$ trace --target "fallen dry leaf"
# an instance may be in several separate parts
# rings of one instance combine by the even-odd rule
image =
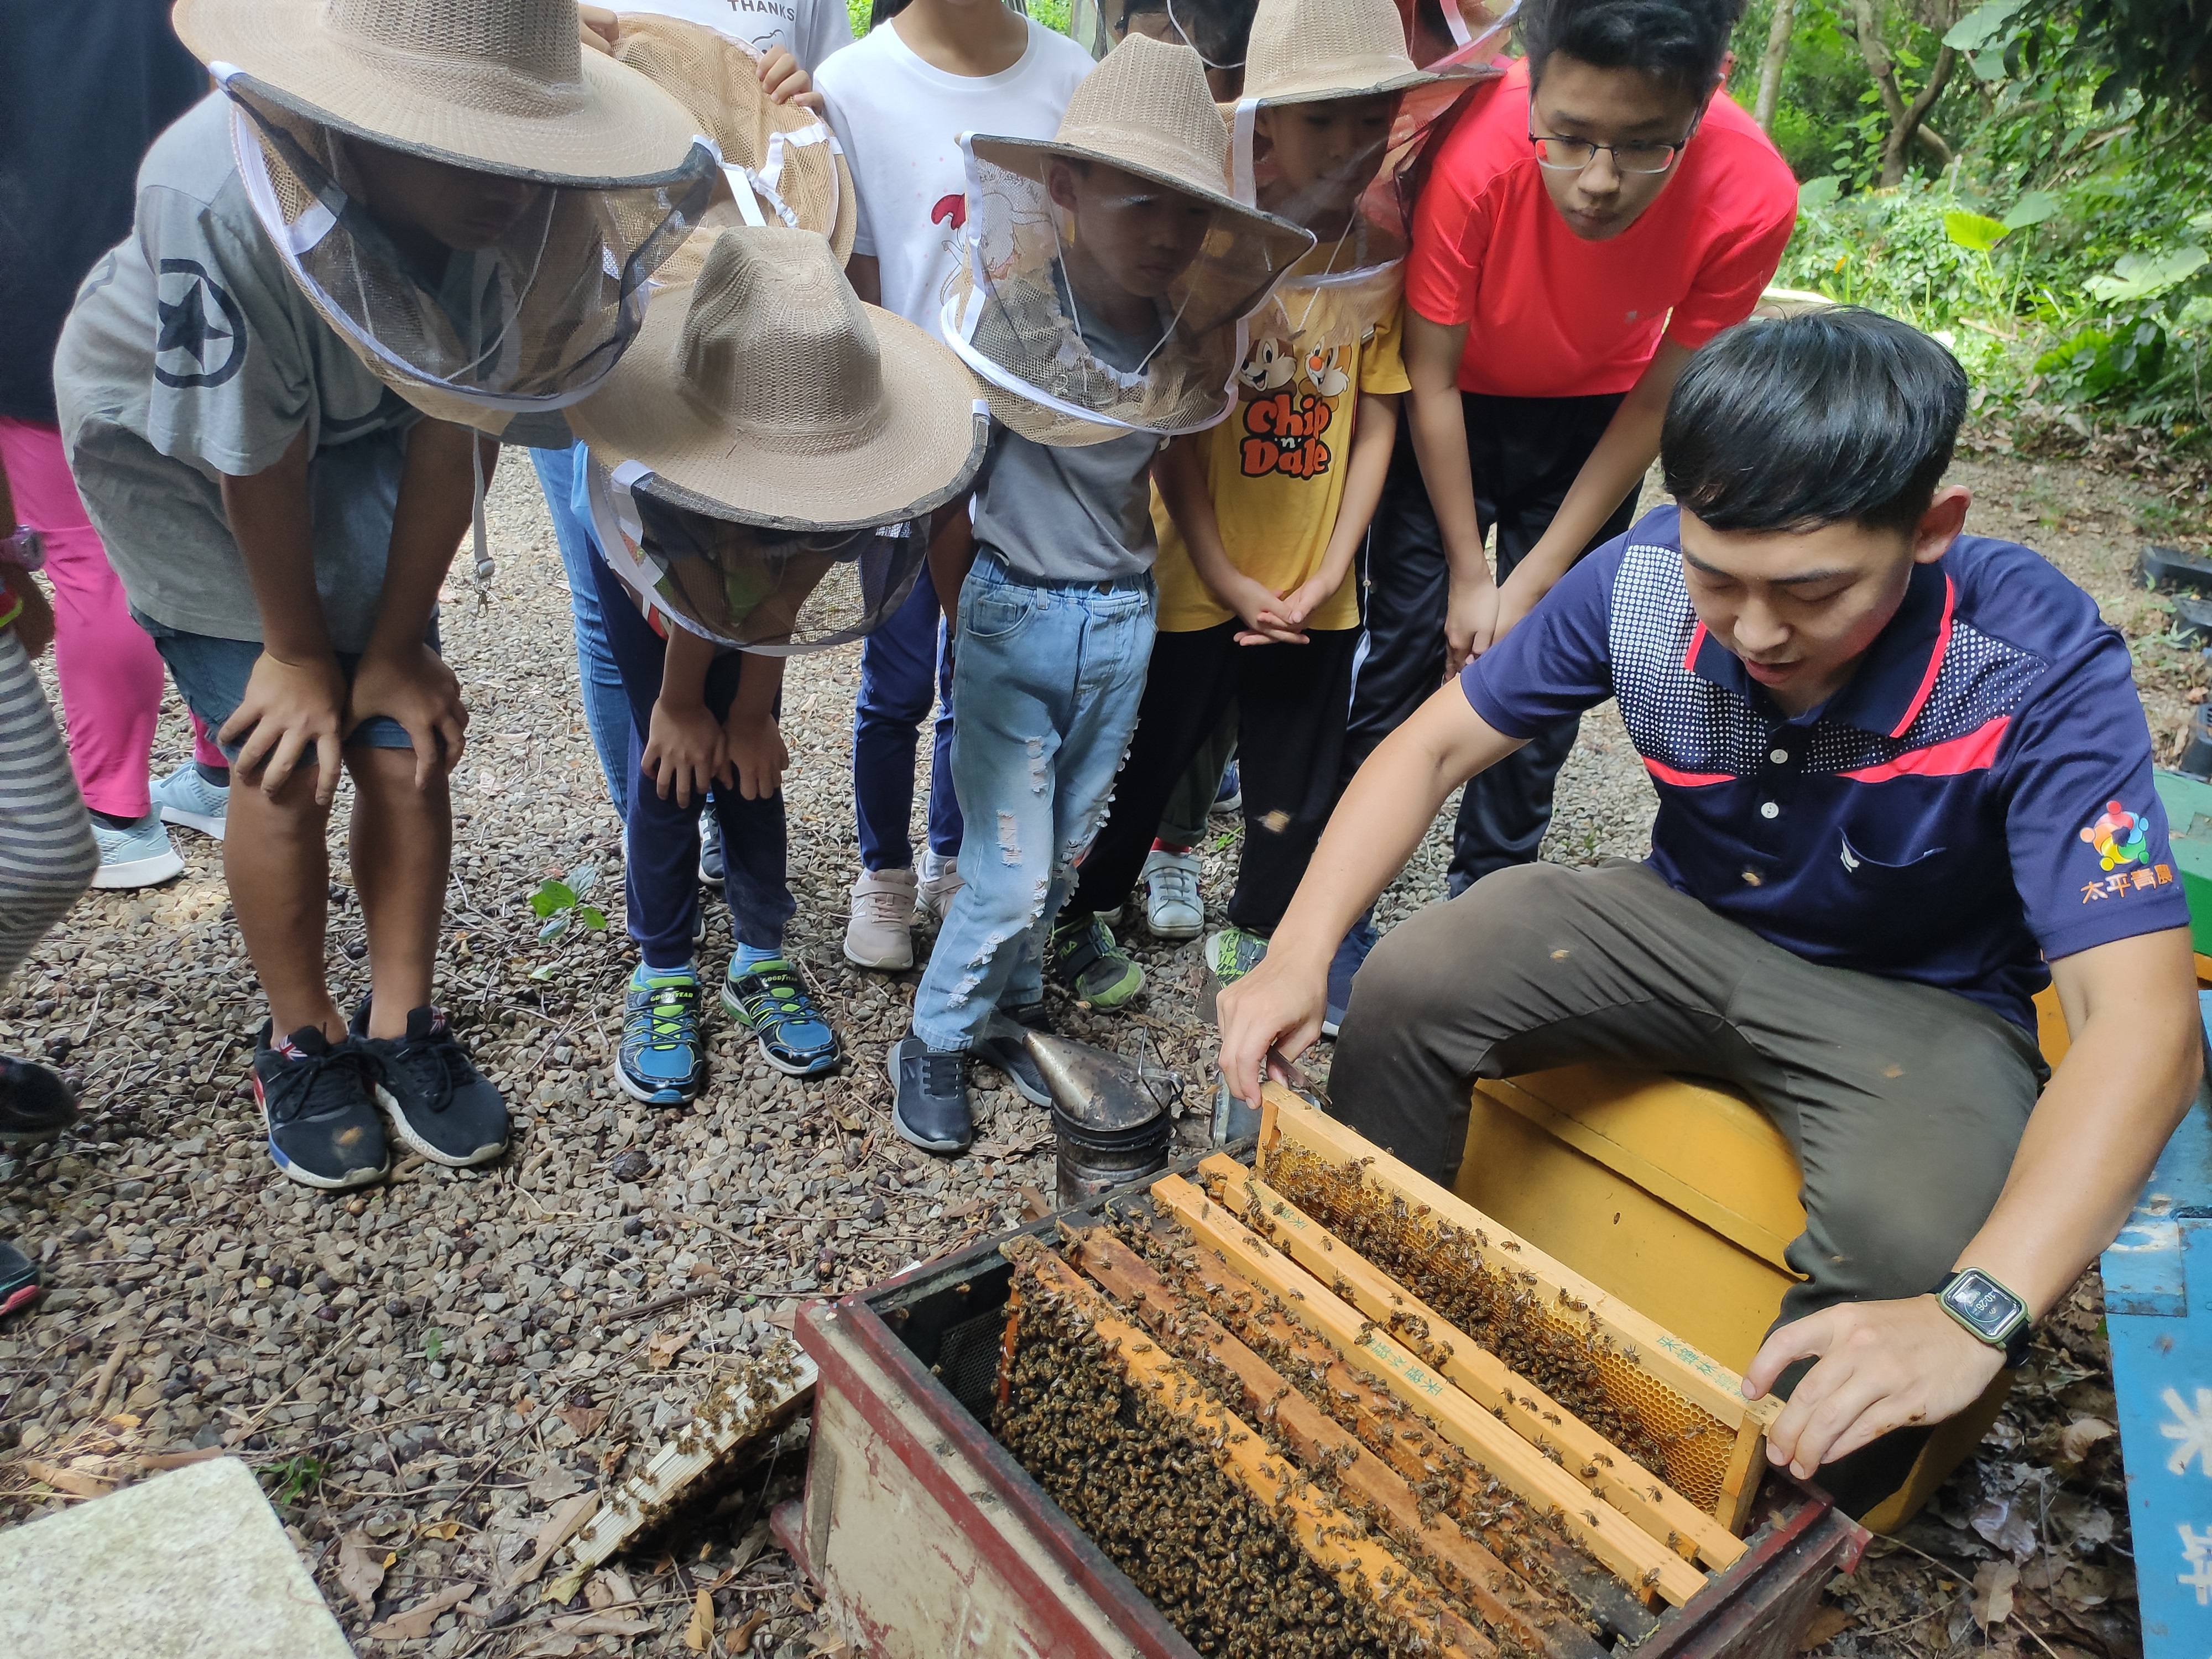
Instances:
[[[2059,1455],[2063,1462],[2079,1463],[2098,1443],[2114,1435],[2117,1431],[2112,1424],[2098,1418],[2084,1416],[2074,1418],[2060,1433]]]
[[[739,1574],[766,1550],[772,1540],[770,1527],[765,1520],[755,1523],[733,1548],[729,1576]]]
[[[684,1636],[684,1645],[692,1652],[703,1653],[713,1640],[715,1626],[714,1606],[708,1589],[701,1588],[695,1594],[691,1615]]]
[[[463,1583],[441,1590],[403,1613],[370,1626],[368,1635],[380,1639],[410,1640],[427,1637],[440,1615],[471,1597],[477,1586]]]
[[[655,1628],[651,1620],[635,1614],[610,1612],[588,1612],[585,1613],[556,1617],[550,1621],[551,1628],[557,1632],[580,1636],[597,1635],[624,1636],[640,1634]]]
[[[458,1535],[461,1524],[458,1520],[450,1519],[421,1528],[418,1537],[449,1541]]]
[[[598,1506],[598,1493],[586,1491],[568,1499],[555,1509],[535,1536],[533,1553],[526,1559],[517,1564],[504,1589],[509,1591],[536,1580],[555,1553],[583,1524]]]
[[[1983,1563],[1974,1576],[1974,1593],[1970,1609],[1975,1623],[1985,1632],[1993,1626],[2002,1625],[2010,1618],[2020,1574],[2018,1565],[2008,1559]]]
[[[655,1370],[665,1370],[672,1364],[677,1356],[696,1335],[696,1327],[678,1332],[663,1333],[650,1339],[647,1346],[647,1365]]]
[[[587,1439],[596,1433],[608,1416],[608,1408],[605,1407],[589,1407],[569,1405],[560,1407],[556,1413],[580,1440]]]
[[[764,1607],[755,1611],[731,1632],[725,1644],[726,1649],[732,1655],[741,1655],[749,1650],[756,1635],[767,1624],[769,1614]]]
[[[375,1544],[364,1531],[356,1530],[344,1534],[340,1542],[337,1575],[341,1586],[357,1601],[364,1613],[374,1612],[376,1593],[384,1577],[386,1553]]]
[[[21,1465],[33,1478],[58,1491],[82,1498],[102,1497],[113,1489],[115,1480],[91,1471],[26,1458]]]
[[[222,1448],[211,1446],[186,1452],[143,1455],[137,1461],[141,1471],[149,1473],[172,1470],[224,1455]]]
[[[583,1487],[583,1478],[564,1466],[543,1472],[530,1481],[526,1489],[528,1497],[536,1503],[554,1504],[569,1497]]]
[[[2035,1528],[2023,1506],[2017,1506],[2010,1497],[1994,1497],[1984,1500],[1970,1517],[1970,1525],[1984,1540],[2013,1556],[2015,1561],[2025,1561],[2039,1546]]]
[[[1823,1646],[1841,1632],[1856,1622],[1856,1615],[1840,1607],[1825,1604],[1816,1608],[1804,1632],[1798,1639],[1796,1650],[1802,1654]]]

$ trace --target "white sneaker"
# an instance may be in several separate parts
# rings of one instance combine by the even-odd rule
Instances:
[[[942,857],[925,848],[919,868],[917,924],[927,915],[941,923],[947,914],[954,896],[963,884],[956,857]]]
[[[1200,860],[1194,851],[1172,853],[1156,848],[1148,854],[1141,872],[1146,891],[1146,911],[1149,929],[1158,939],[1181,940],[1199,937],[1204,927],[1203,902],[1200,887]]]
[[[160,817],[150,811],[145,817],[122,829],[111,828],[96,817],[91,822],[100,857],[91,886],[106,890],[129,890],[159,884],[181,873],[185,866]]]
[[[191,829],[220,841],[225,834],[228,788],[206,783],[192,761],[188,761],[150,785],[151,803],[161,821]]]
[[[851,889],[851,911],[842,950],[849,961],[862,968],[898,971],[911,968],[914,961],[912,934],[919,882],[915,870],[862,871]]]

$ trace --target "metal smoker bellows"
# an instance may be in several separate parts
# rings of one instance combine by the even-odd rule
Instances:
[[[1164,1169],[1172,1127],[1170,1109],[1181,1092],[1181,1079],[1172,1073],[1048,1033],[1030,1032],[1025,1042],[1053,1097],[1052,1123],[1057,1143],[1057,1197],[1062,1206],[1082,1206],[1112,1188]]]

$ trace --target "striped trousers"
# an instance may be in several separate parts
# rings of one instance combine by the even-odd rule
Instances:
[[[27,653],[11,628],[0,628],[0,985],[3,987],[42,936],[67,913],[87,888],[99,865],[98,849],[63,740]]]

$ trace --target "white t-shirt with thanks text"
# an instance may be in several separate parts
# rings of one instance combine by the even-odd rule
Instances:
[[[851,27],[844,0],[642,0],[641,3],[621,3],[616,10],[661,15],[703,25],[763,54],[776,46],[789,50],[801,68],[811,74],[831,55],[852,42]]]
[[[883,306],[936,334],[957,266],[966,214],[964,162],[957,138],[963,131],[1039,141],[1054,137],[1073,89],[1096,64],[1082,46],[1027,19],[1030,39],[1022,56],[1012,67],[990,76],[961,76],[933,68],[908,47],[888,21],[824,63],[814,76],[854,177],[859,204],[854,253],[878,260]]]

